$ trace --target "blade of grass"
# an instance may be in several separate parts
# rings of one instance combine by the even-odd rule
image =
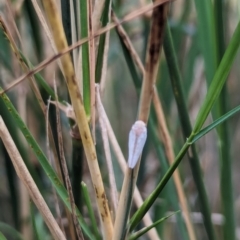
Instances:
[[[134,59],[134,61],[138,67],[141,72],[144,76],[145,70],[140,59],[137,54],[131,42],[122,26],[117,26],[117,31],[123,50],[124,55],[131,74],[137,91],[140,89],[140,79],[137,72],[136,71],[135,66],[133,62]],[[156,106],[160,103],[158,98],[157,98],[154,93],[153,98],[153,103],[155,110],[159,112],[159,107]],[[193,227],[191,227],[189,223],[188,225],[188,229],[191,234],[192,238],[190,239],[194,239],[193,236]],[[153,129],[153,122],[154,121],[150,121],[149,126],[150,124],[150,132],[155,133],[155,129]],[[183,191],[182,190],[178,188],[179,192],[180,199],[183,200],[182,196],[184,195]],[[112,13],[112,17],[115,22],[119,21],[113,11]],[[181,204],[185,210],[187,209],[185,201],[181,201]],[[188,222],[191,222],[190,218],[186,218]],[[177,201],[176,204],[173,203],[173,205],[179,206],[178,205]],[[150,120],[153,118],[150,114]],[[158,158],[162,160],[162,156]],[[184,239],[188,239],[186,235]],[[154,133],[154,137],[157,138],[155,134]],[[162,134],[165,135],[166,137],[166,134]],[[174,159],[173,157],[172,162]],[[184,235],[183,231],[182,234]],[[181,218],[180,221],[182,221]],[[183,226],[183,224],[180,225]]]
[[[226,79],[229,72],[240,43],[239,38],[240,40],[240,22],[239,22],[228,47],[225,53],[212,82],[206,97],[200,109],[196,122],[194,126],[193,131],[187,141],[182,148],[176,157],[174,162],[156,188],[152,193],[145,201],[141,208],[138,209],[138,210],[130,220],[129,224],[130,232],[138,224],[141,219],[151,206],[153,202],[154,202],[158,195],[166,184],[183,157],[189,148],[192,140],[194,137],[200,130],[218,95],[221,90],[223,83]],[[192,153],[192,150],[188,153]]]
[[[4,235],[0,232],[0,240],[7,240]]]
[[[89,168],[92,180],[94,186],[98,209],[100,215],[103,228],[104,236],[108,239],[112,239],[112,229],[113,231],[112,221],[106,196],[102,179],[101,174],[97,160],[96,151],[88,124],[88,120],[86,114],[78,87],[76,76],[74,72],[73,66],[69,54],[67,54],[62,56],[61,60],[71,100],[75,114],[76,118],[76,122],[78,126],[83,144]],[[45,9],[47,15],[52,29],[54,38],[58,51],[61,51],[67,48],[67,44],[63,29],[60,18],[55,1],[51,0],[44,0],[43,2]]]
[[[88,119],[90,119],[91,113],[91,102],[90,81],[90,70],[89,47],[89,43],[87,42],[82,45],[80,53],[82,53],[82,68],[83,88],[83,98],[84,106],[86,113]],[[81,36],[82,38],[89,37],[89,15],[88,17],[89,11],[88,0],[81,0],[80,3],[80,14],[81,32]]]
[[[129,238],[129,240],[135,240],[139,238],[147,232],[154,227],[155,227],[159,224],[166,220],[172,216],[180,212],[180,211],[181,210],[177,211],[167,216],[162,218],[155,222],[150,226],[144,228],[131,235]]]
[[[33,228],[34,238],[34,239],[39,240],[40,240],[40,236],[39,236],[36,222],[35,217],[34,210],[34,206],[31,200],[30,202],[30,206],[31,220]]]
[[[234,204],[233,193],[232,174],[231,165],[232,161],[230,151],[231,147],[229,135],[229,130],[227,121],[222,123],[217,130],[219,135],[220,141],[220,152],[221,150],[220,159],[220,184],[221,198],[222,210],[225,217],[225,222],[223,230],[224,239],[236,239],[235,228]],[[219,64],[221,59],[224,54],[225,46],[224,25],[223,14],[225,13],[224,8],[225,3],[221,0],[215,0],[214,3],[216,30],[216,34],[218,41],[217,49],[218,57],[218,62]],[[227,88],[226,84],[223,88],[219,98],[218,105],[218,113],[220,116],[227,112],[228,94]]]
[[[11,226],[5,223],[1,222],[0,223],[0,231],[10,236],[11,237],[16,240],[24,240],[23,236]]]
[[[180,73],[178,67],[174,48],[170,30],[169,26],[167,23],[164,41],[164,49],[170,75],[170,78],[174,95],[177,105],[178,111],[180,118],[182,129],[185,139],[191,134],[192,130],[189,116],[184,97],[183,89],[181,83],[182,82]],[[188,154],[190,167],[191,167],[192,175],[198,191],[200,204],[202,213],[204,217],[205,228],[207,232],[209,239],[214,239],[214,232],[213,227],[211,222],[210,211],[209,205],[206,192],[202,178],[202,174],[199,160],[198,158],[196,149],[194,145],[192,145],[192,154]]]
[[[91,220],[91,224],[94,234],[95,238],[100,240],[101,238],[100,234],[98,230],[98,227],[92,206],[92,202],[90,198],[90,196],[86,185],[83,181],[81,184],[81,185],[83,193],[83,196],[88,210],[89,216]]]
[[[208,93],[203,103],[199,112],[194,126],[192,135],[198,133],[201,129],[209,113],[221,91],[224,84],[230,71],[233,62],[240,44],[240,22],[239,22],[236,28],[229,44],[226,50],[217,70],[213,78],[211,86],[209,88]]]
[[[99,83],[102,78],[102,74],[104,61],[104,55],[105,57],[104,51],[106,47],[105,45],[107,34],[107,33],[100,36],[100,37],[98,49],[96,66],[95,77],[97,83]],[[106,0],[104,10],[102,16],[102,26],[105,27],[109,22],[110,21],[109,16],[109,12],[111,8],[111,0]]]
[[[212,2],[207,0],[194,0],[195,4],[197,13],[198,23],[199,34],[198,34],[200,46],[201,46],[202,52],[204,58],[205,66],[206,77],[208,85],[210,85],[214,75],[217,68],[217,56],[216,45],[217,47],[216,40],[216,34],[215,27],[214,14]]]
[[[27,141],[29,145],[33,150],[40,164],[42,165],[43,169],[48,177],[55,188],[60,197],[68,208],[70,211],[71,209],[68,199],[68,195],[66,190],[56,174],[50,165],[47,159],[42,151],[32,136],[32,135],[14,107],[9,99],[5,93],[1,97],[5,104],[13,119],[15,123],[20,129],[23,135]],[[78,220],[82,227],[85,233],[85,234],[89,236],[89,238],[94,239],[89,230],[80,213],[78,211]],[[1,92],[2,88],[0,88]]]
[[[237,106],[237,107],[233,109],[216,120],[212,123],[206,127],[204,128],[196,134],[193,138],[191,143],[193,143],[195,142],[212,130],[229,119],[229,118],[233,116],[240,111],[240,106]]]

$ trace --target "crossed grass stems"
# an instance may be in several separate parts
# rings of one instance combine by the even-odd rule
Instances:
[[[91,158],[93,153],[95,152],[89,129],[88,124],[87,116],[85,114],[83,105],[81,99],[77,93],[78,89],[76,87],[75,76],[73,68],[71,65],[71,61],[68,56],[68,52],[79,46],[84,43],[92,39],[87,38],[78,42],[78,43],[69,48],[67,45],[65,40],[63,40],[64,44],[58,42],[59,38],[59,31],[62,35],[60,36],[64,39],[64,33],[63,28],[59,25],[60,21],[53,17],[52,24],[54,27],[59,26],[59,30],[55,31],[56,34],[55,39],[55,43],[58,49],[59,53],[53,57],[46,60],[37,66],[34,70],[30,71],[15,81],[0,94],[3,96],[5,96],[4,92],[12,88],[25,79],[37,73],[51,62],[61,57],[62,66],[64,74],[68,84],[69,91],[72,101],[73,106],[75,113],[76,120],[79,125],[80,132],[83,139],[87,140],[85,144],[84,143],[86,155],[89,153],[89,157],[87,157],[89,163],[92,159]],[[150,46],[147,51],[148,55],[147,59],[150,58],[148,66],[151,71],[146,70],[146,73],[143,72],[144,79],[143,82],[145,86],[143,85],[142,91],[143,93],[140,100],[140,105],[139,109],[145,109],[139,111],[139,118],[147,123],[152,95],[151,94],[144,97],[144,91],[148,88],[153,86],[156,79],[160,50],[162,43],[162,37],[159,38],[159,35],[154,35],[158,31],[163,35],[163,26],[165,23],[166,19],[162,19],[162,24],[154,24],[154,17],[153,18],[152,28],[153,30],[151,35],[150,33]],[[179,163],[189,147],[194,142],[194,138],[199,132],[207,116],[210,111],[213,104],[221,90],[223,84],[225,80],[230,69],[231,64],[234,58],[228,54],[226,54],[226,58],[230,59],[229,64],[226,64],[226,62],[222,61],[227,67],[221,77],[222,80],[220,85],[217,89],[219,90],[216,92],[216,83],[212,88],[212,93],[214,90],[214,95],[207,94],[209,96],[202,106],[200,113],[201,113],[197,120],[197,122],[191,135],[183,147],[176,159],[173,165],[160,183],[160,188],[156,188],[152,195],[158,195],[163,187],[166,183]],[[129,228],[133,228],[140,220],[147,211],[146,208],[150,207],[152,203],[145,201],[144,207],[139,209],[140,216],[139,215],[134,215],[135,218],[131,219]],[[152,6],[148,6],[143,12],[150,9],[154,8],[153,13],[155,17],[155,21],[159,21],[158,11],[166,14],[167,10],[167,4],[157,7],[158,1]],[[132,19],[130,16],[137,16],[133,14],[132,15],[125,17],[124,20],[117,24],[113,24],[109,27],[104,28],[99,31],[94,37],[96,37],[103,33],[107,32],[112,28],[117,26],[119,27],[122,22]],[[112,234],[116,234],[116,231],[113,232],[111,220],[109,217],[109,221],[105,226],[104,234],[107,239],[111,239]],[[151,52],[151,44],[158,44],[158,49],[155,55]],[[191,239],[194,239],[194,231],[192,231],[192,226],[188,226],[188,230],[189,236],[192,236]],[[49,12],[50,15],[52,11],[51,4],[47,5],[52,1],[49,1],[45,7]],[[135,170],[135,178],[136,178],[138,170],[139,165]],[[102,185],[102,190],[100,186],[100,191],[104,195],[103,183]],[[221,71],[221,67],[218,73],[215,78],[220,78],[219,72]],[[238,46],[235,41],[234,46],[234,51]],[[93,172],[92,177],[93,182],[97,182],[100,180],[94,181],[94,174]],[[155,97],[155,102],[159,103],[158,97]],[[154,198],[150,198],[150,202],[154,202]],[[238,26],[236,35],[238,35],[239,28]],[[71,211],[74,212],[73,206],[71,206]],[[104,205],[108,202],[104,200]],[[63,198],[66,196],[64,191]],[[130,48],[130,52],[134,52]],[[235,52],[234,53],[232,49],[232,51],[234,57]],[[128,187],[132,184],[127,184]],[[109,216],[111,215],[108,212],[107,214]],[[135,185],[133,178],[133,185]],[[101,213],[101,206],[99,208]],[[122,227],[125,229],[126,225]],[[79,108],[81,111],[79,114]],[[49,169],[45,171],[48,172]],[[99,201],[99,206],[101,203]],[[136,221],[136,216],[138,218]],[[153,96],[157,96],[156,94]],[[144,104],[146,105],[144,108]],[[23,122],[20,124],[24,124]],[[126,207],[123,209],[127,209]],[[166,182],[163,184],[161,183]]]

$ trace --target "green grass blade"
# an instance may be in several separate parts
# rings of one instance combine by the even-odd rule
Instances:
[[[90,117],[91,113],[91,101],[90,82],[90,77],[89,48],[88,42],[82,45],[82,63],[83,91],[83,99],[85,110],[87,116]],[[86,0],[80,0],[80,11],[81,31],[81,38],[88,37],[89,33],[88,32],[88,1]]]
[[[141,80],[140,75],[137,70],[134,62],[129,52],[129,51],[125,45],[123,40],[121,36],[119,35],[118,31],[116,31],[117,35],[118,35],[125,59],[134,83],[138,95],[140,95],[141,84]],[[156,137],[156,132],[154,127],[153,114],[150,114],[149,125],[149,126],[152,138],[153,137],[156,148],[159,148],[159,140],[157,136]],[[178,203],[176,192],[173,183],[168,187],[171,187],[171,191],[168,191],[171,193],[170,200],[171,198],[171,203],[174,208],[178,207]],[[184,228],[184,224],[183,220],[180,215],[180,217],[177,217],[179,228],[181,232],[181,236],[185,239],[187,239],[186,229]],[[161,164],[163,167],[164,163],[162,157],[159,152],[157,150],[158,158],[161,159]],[[173,195],[176,196],[176,198],[172,197]],[[167,165],[165,170],[167,171]]]
[[[198,133],[201,129],[207,117],[220,93],[229,73],[233,62],[240,44],[240,21],[237,26],[230,42],[223,57],[219,66],[215,74],[212,82],[210,86],[206,97],[198,114],[193,130],[193,134],[194,134]]]
[[[61,182],[53,169],[49,163],[46,157],[33,137],[25,124],[22,120],[18,113],[7,96],[6,94],[2,94],[1,97],[16,124],[20,129],[27,142],[34,152],[38,160],[49,179],[55,188],[58,194],[69,210],[71,211],[71,208],[67,192],[65,188]],[[89,230],[89,229],[79,211],[77,211],[78,219],[81,226],[84,232],[90,239],[94,239],[94,238]],[[4,90],[0,86],[0,91]]]
[[[170,217],[180,212],[180,211],[181,210],[177,211],[167,216],[162,218],[155,222],[150,226],[144,228],[131,235],[128,239],[129,240],[135,240],[139,238],[147,232]]]
[[[213,123],[208,126],[204,128],[195,135],[191,141],[192,142],[188,142],[191,144],[194,143],[209,132],[218,126],[223,123],[231,117],[240,111],[240,106],[237,106],[237,107],[233,109],[213,122]]]
[[[173,91],[176,102],[181,123],[182,130],[185,138],[187,139],[190,134],[192,130],[189,116],[184,97],[180,72],[178,68],[176,57],[170,30],[169,25],[167,24],[165,33],[164,44],[164,48],[166,59],[168,66]],[[192,147],[192,154],[188,156],[193,178],[196,185],[199,196],[199,200],[201,209],[204,219],[204,223],[209,239],[214,239],[214,232],[211,220],[211,215],[205,187],[202,179],[202,175],[201,168],[196,149],[194,144]]]
[[[32,201],[30,201],[30,208],[31,218],[33,229],[34,235],[34,239],[36,240],[40,240],[40,236],[39,236],[36,222],[35,218],[34,209],[34,203],[33,205]]]
[[[235,224],[234,207],[233,192],[232,175],[232,171],[231,167],[232,165],[230,149],[231,149],[231,145],[229,135],[229,130],[227,122],[223,122],[218,129],[218,132],[220,140],[220,144],[219,146],[221,151],[220,158],[220,183],[221,199],[222,209],[225,219],[225,223],[223,227],[223,231],[224,239],[235,239]],[[224,8],[225,3],[221,0],[214,0],[215,13],[216,31],[218,41],[217,44],[218,55],[219,59],[218,58],[219,63],[224,54],[225,48],[224,22],[223,15],[225,13]],[[227,106],[228,100],[229,98],[226,84],[224,85],[218,101],[218,112],[220,116],[221,116],[228,111]]]
[[[104,58],[105,42],[106,38],[106,34],[102,34],[100,37],[98,49],[97,60],[96,65],[95,78],[97,83],[99,83],[101,79],[102,74],[103,62]],[[105,2],[105,6],[102,17],[102,27],[105,27],[108,23],[110,19],[109,18],[109,10],[111,1],[110,0],[106,0]]]
[[[7,240],[4,235],[0,232],[0,240]]]
[[[100,233],[99,233],[97,224],[96,219],[94,215],[94,212],[92,206],[92,202],[90,198],[90,196],[86,185],[83,181],[81,184],[83,195],[88,211],[89,216],[91,220],[91,224],[95,238],[100,240],[101,238]]]
[[[16,230],[14,228],[7,224],[2,222],[0,222],[0,231],[6,235],[10,237],[12,238],[10,239],[19,240],[24,240],[23,236]]]
[[[214,17],[213,6],[211,1],[207,0],[195,0],[195,4],[197,13],[198,25],[198,36],[204,60],[206,76],[208,84],[210,84],[214,75],[215,71],[217,67],[217,61],[216,40],[215,26]]]
[[[146,213],[148,211],[163,189],[168,182],[172,175],[175,170],[181,161],[188,149],[190,145],[187,143],[184,144],[184,145],[177,156],[173,164],[168,170],[160,182],[155,189],[147,198],[144,202],[143,204],[136,212],[130,220],[128,226],[130,232],[136,227]]]

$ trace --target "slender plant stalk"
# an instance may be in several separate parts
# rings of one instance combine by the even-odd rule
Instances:
[[[153,105],[157,115],[159,125],[160,125],[161,130],[166,151],[166,154],[168,159],[170,163],[173,163],[174,159],[174,154],[170,136],[165,121],[161,106],[161,103],[157,93],[156,88],[154,88],[153,101]],[[196,239],[193,226],[191,222],[190,216],[185,195],[178,170],[174,173],[174,179],[177,190],[182,208],[185,214],[186,219],[186,223],[190,238],[191,239]],[[117,28],[118,33],[121,37],[123,42],[124,42],[126,48],[128,49],[129,53],[142,74],[143,75],[145,75],[145,70],[143,65],[129,38],[123,27],[120,24]],[[114,12],[112,10],[112,18],[114,22],[118,22],[119,21]],[[152,123],[151,121],[150,124]]]
[[[92,207],[92,202],[86,185],[83,181],[81,184],[81,185],[84,199],[87,206],[88,211],[90,219],[91,219],[91,223],[95,238],[100,240],[101,238],[100,233],[99,235],[98,227],[95,216],[94,215],[94,211]]]
[[[9,99],[5,93],[1,97],[4,102],[16,125],[18,126],[29,145],[31,147],[35,154],[38,160],[49,179],[54,186],[58,194],[61,198],[70,211],[71,209],[68,199],[68,195],[67,192],[62,183],[50,165],[46,157],[38,145],[25,124],[14,107]],[[94,239],[94,238],[91,234],[84,220],[79,211],[78,212],[78,220],[80,223],[85,233],[90,239]],[[0,91],[2,91],[2,88],[0,88]]]
[[[184,96],[183,90],[181,84],[181,78],[180,73],[178,68],[170,30],[169,26],[167,24],[166,29],[166,33],[164,41],[164,49],[167,62],[169,70],[171,82],[178,109],[179,114],[184,136],[186,139],[191,134],[192,130],[190,121],[185,101]],[[205,227],[208,234],[209,239],[214,239],[214,232],[211,220],[210,211],[209,205],[206,192],[202,178],[201,168],[197,154],[196,150],[195,145],[192,145],[192,154],[188,154],[189,158],[189,161],[192,172],[193,177],[200,197],[199,198],[201,209],[204,219]]]
[[[98,209],[103,227],[104,237],[107,239],[111,239],[113,229],[112,222],[107,200],[97,159],[95,147],[92,139],[90,130],[88,125],[88,121],[79,91],[77,82],[72,63],[69,54],[65,54],[61,59],[62,64],[71,100],[76,117],[76,121],[79,128],[80,133],[83,144],[89,167],[97,200]],[[43,2],[45,7],[46,13],[48,17],[50,24],[52,28],[54,38],[58,51],[61,51],[67,48],[67,44],[60,18],[57,11],[56,3],[52,0],[44,0]]]
[[[163,145],[164,143],[167,158],[170,164],[173,164],[175,157],[174,155],[172,143],[169,132],[168,133],[167,127],[162,108],[161,103],[159,100],[158,94],[156,90],[154,87],[153,102],[158,120],[158,122],[160,129],[160,133],[163,137]],[[189,211],[186,197],[184,191],[182,183],[178,169],[177,168],[173,175],[174,182],[176,187],[181,207],[183,211],[183,213],[185,217],[186,226],[188,231],[189,237],[192,240],[196,240],[196,237],[194,229]]]
[[[121,194],[117,210],[116,217],[114,225],[114,228],[113,239],[120,240],[124,240],[126,236],[127,232],[127,228],[126,228],[130,211],[134,188],[135,188],[136,176],[133,169],[130,169],[128,166],[125,171],[125,175],[122,187]]]
[[[106,125],[107,130],[110,142],[114,151],[118,161],[121,169],[123,173],[126,171],[127,167],[126,161],[119,145],[117,140],[110,123],[104,108],[101,109],[104,111],[101,111],[102,117]],[[137,187],[136,187],[133,195],[133,199],[135,203],[138,208],[142,205],[143,201],[140,193]],[[152,221],[149,212],[144,216],[143,221],[146,227],[152,225]],[[151,229],[148,233],[149,237],[154,240],[159,238],[157,233],[156,230],[157,229]],[[97,95],[97,101],[101,100]],[[99,104],[103,105],[102,104],[101,102],[96,103]]]
[[[222,210],[225,217],[225,223],[223,227],[224,239],[236,239],[234,205],[233,195],[232,172],[232,161],[230,152],[231,146],[230,142],[229,133],[228,123],[225,122],[217,128],[220,140],[220,184],[221,198]],[[219,64],[224,54],[225,49],[224,24],[224,1],[220,0],[214,1],[215,7],[215,13],[216,33],[218,41],[217,49],[218,57],[218,64]],[[228,94],[227,88],[226,84],[223,88],[219,98],[218,107],[218,112],[220,116],[221,116],[227,112]]]
[[[82,54],[82,68],[83,88],[83,98],[84,106],[88,119],[90,119],[91,115],[91,103],[90,76],[90,65],[89,42],[86,43],[82,45],[80,53]],[[81,32],[81,36],[82,38],[89,37],[89,1],[87,0],[81,0],[80,8]]]
[[[107,133],[106,125],[102,116],[103,116],[103,107],[101,104],[99,89],[99,85],[96,84],[96,92],[97,104],[97,108],[101,130],[102,139],[104,147],[104,151],[105,153],[108,172],[109,178],[109,182],[111,195],[111,199],[113,211],[113,218],[115,218],[118,202],[118,195],[114,173],[113,165],[111,156],[109,143]]]
[[[240,21],[236,28],[231,40],[214,77],[206,97],[201,107],[191,134],[176,157],[176,158],[173,164],[168,170],[156,188],[144,202],[141,208],[137,210],[137,211],[131,219],[129,223],[129,228],[131,232],[134,228],[139,222],[152,205],[155,200],[166,184],[181,161],[186,152],[189,150],[189,154],[192,155],[193,152],[191,148],[189,148],[193,142],[194,138],[200,131],[207,117],[210,112],[212,107],[220,93],[223,86],[223,84],[226,80],[235,57],[240,44]]]
[[[66,239],[62,232],[51,213],[36,185],[26,167],[8,131],[1,117],[0,118],[0,134],[3,142],[7,150],[12,161],[16,171],[20,179],[21,179],[28,190],[31,197],[41,213],[54,238],[57,240],[64,239],[62,240]]]

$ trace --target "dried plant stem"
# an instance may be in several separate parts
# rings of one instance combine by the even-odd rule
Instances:
[[[99,90],[99,86],[100,85],[96,84],[96,90],[97,108],[101,130],[102,139],[103,139],[104,150],[106,157],[106,161],[109,174],[109,180],[112,204],[113,204],[113,218],[115,218],[116,211],[117,209],[118,199],[118,195],[115,178],[112,161],[111,156],[110,149],[107,132],[106,125],[106,124],[103,118],[104,113],[103,112],[104,110],[102,105],[101,102]]]
[[[132,199],[135,186],[136,179],[136,175],[134,173],[133,169],[131,169],[127,167],[125,170],[125,174],[121,192],[121,194],[117,210],[116,217],[114,225],[114,229],[113,238],[115,240],[124,240],[126,236],[127,232],[126,226],[128,221],[129,214],[130,212]]]
[[[63,49],[63,45],[60,51],[58,48],[58,54],[55,55],[43,61],[39,64],[33,69],[26,74],[23,75],[14,81],[7,87],[3,90],[0,91],[0,95],[6,92],[17,85],[30,76],[35,74],[39,72],[51,63],[55,61],[64,55],[68,53],[74,49],[89,41],[91,37],[87,37],[80,40],[76,43],[69,47],[65,46]],[[96,32],[94,34],[93,38],[95,38],[109,31],[117,26],[129,21],[161,5],[165,3],[169,2],[169,0],[158,0],[152,4],[148,4],[148,5],[134,11],[127,15],[122,19],[121,19],[119,23],[112,23],[107,25],[107,26],[100,29]]]
[[[165,26],[168,8],[168,4],[163,4],[153,10],[152,21],[148,44],[147,48],[145,68],[145,73],[143,77],[143,80],[140,100],[138,116],[138,119],[144,121],[146,124],[148,120],[151,103],[153,92],[153,87],[154,87],[158,71],[161,49],[163,41],[164,26]]]
[[[123,27],[119,24],[120,20],[117,17],[113,10],[112,11],[112,20],[117,24],[116,28],[124,43],[126,47],[129,51],[129,52],[136,64],[140,71],[144,76],[145,73],[145,69],[140,58],[133,45],[131,41]]]
[[[120,147],[118,143],[115,135],[112,128],[110,123],[103,106],[100,98],[97,98],[97,104],[101,104],[102,106],[101,116],[103,119],[105,123],[107,130],[107,131],[109,138],[110,141],[118,161],[121,169],[123,173],[124,173],[127,167],[126,161],[124,157]],[[143,201],[140,193],[138,189],[139,188],[135,188],[133,199],[135,203],[138,208],[143,204]],[[147,232],[147,233],[151,240],[159,239],[159,238],[155,228],[154,228]],[[143,220],[145,226],[149,226],[153,223],[149,214],[148,212],[144,217]]]
[[[61,60],[68,88],[76,118],[77,125],[78,125],[89,168],[97,200],[98,209],[100,215],[103,228],[104,236],[107,239],[112,239],[112,235],[113,227],[110,213],[102,179],[97,159],[95,147],[93,143],[85,111],[79,91],[71,59],[69,54],[66,54],[61,57]],[[51,27],[52,27],[53,35],[58,51],[61,51],[67,48],[67,42],[65,37],[63,28],[60,17],[58,13],[57,8],[55,1],[51,0],[44,0],[43,2]]]
[[[154,106],[156,113],[160,130],[160,134],[161,134],[166,153],[167,158],[171,166],[173,163],[175,158],[173,150],[172,142],[168,130],[161,104],[156,88],[154,88],[153,101]],[[187,229],[189,236],[190,240],[196,240],[196,238],[193,225],[191,219],[186,198],[183,187],[182,183],[178,169],[177,168],[173,174],[173,176],[174,182],[176,187],[180,203],[185,219]]]
[[[29,193],[34,202],[41,213],[51,233],[56,240],[64,240],[66,239],[58,225],[44,200],[35,183],[27,169],[20,154],[13,141],[2,119],[2,117],[0,117],[0,135],[5,146],[11,159],[17,174],[28,190]]]

